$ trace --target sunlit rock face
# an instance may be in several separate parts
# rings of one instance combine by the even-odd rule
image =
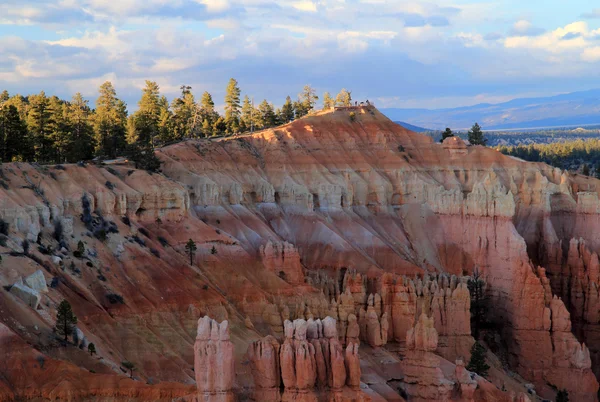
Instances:
[[[366,362],[361,350],[384,351],[394,343],[406,348],[407,335],[426,313],[438,335],[437,349],[428,352],[452,362],[467,356],[472,344],[467,278],[476,268],[485,280],[491,303],[489,319],[502,327],[510,368],[532,383],[545,398],[554,399],[553,387],[568,389],[571,400],[596,400],[597,382],[592,370],[600,374],[600,340],[598,326],[600,219],[597,180],[505,156],[492,149],[466,145],[456,138],[437,145],[431,138],[404,130],[372,108],[361,108],[353,121],[343,109],[310,116],[281,127],[235,138],[181,142],[157,151],[163,173],[151,175],[128,166],[65,165],[59,168],[17,163],[1,165],[0,218],[9,225],[0,247],[3,258],[0,281],[6,288],[42,269],[48,289],[24,301],[18,288],[0,297],[6,331],[42,353],[49,368],[64,360],[87,375],[66,379],[63,387],[91,396],[94,370],[116,397],[125,372],[120,368],[123,361],[135,362],[134,378],[161,394],[176,397],[200,383],[205,389],[228,392],[231,377],[200,377],[194,366],[198,319],[208,315],[221,324],[227,320],[230,340],[210,339],[201,342],[226,345],[234,363],[233,393],[259,385],[268,391],[277,380],[278,366],[284,389],[297,390],[356,388],[360,386],[357,361]],[[79,318],[78,327],[97,348],[98,357],[76,348],[63,355],[52,342],[57,305],[66,298]],[[0,368],[0,393],[31,388],[29,383],[18,383],[14,365]],[[336,338],[332,365],[331,340],[319,327],[327,316],[335,320]],[[37,376],[35,390],[55,381],[54,377]],[[81,239],[86,249],[80,258],[72,255]],[[189,254],[184,246],[192,238],[198,249]],[[255,345],[252,358],[244,358],[250,344]],[[38,273],[30,286],[40,284]],[[465,394],[472,385],[464,379]]]

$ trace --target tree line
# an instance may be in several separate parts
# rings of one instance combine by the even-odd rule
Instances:
[[[600,178],[600,140],[596,139],[583,140],[579,139],[577,140],[551,143],[547,144],[535,144],[512,146],[500,146],[496,148],[504,154],[520,158],[527,161],[538,162],[543,162],[556,167],[569,170],[578,171],[586,175],[590,175],[592,171],[595,177]]]
[[[96,157],[109,158],[126,155],[136,159],[143,155],[150,155],[155,147],[189,138],[200,138],[229,135],[268,128],[287,123],[308,114],[315,109],[319,97],[310,85],[306,85],[294,101],[289,95],[281,107],[276,107],[265,99],[256,106],[247,95],[242,98],[238,81],[231,77],[228,83],[224,100],[224,114],[216,110],[212,95],[208,92],[203,92],[198,101],[190,86],[183,85],[179,96],[170,102],[161,94],[159,85],[153,81],[146,81],[136,111],[129,115],[126,103],[118,97],[113,85],[109,80],[100,86],[94,109],[78,92],[69,101],[43,93],[25,96],[17,94],[11,96],[5,89],[0,95],[0,162],[24,161],[48,164],[71,163]],[[323,107],[350,106],[352,101],[351,92],[344,89],[334,99],[327,91],[323,96]]]

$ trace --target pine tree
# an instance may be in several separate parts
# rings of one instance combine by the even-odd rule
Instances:
[[[189,255],[190,259],[190,265],[193,265],[193,258],[195,253],[197,249],[197,247],[195,243],[192,239],[189,239],[185,246],[185,249]]]
[[[225,119],[221,116],[219,116],[213,124],[212,128],[213,136],[216,136],[225,134],[225,133],[228,128]]]
[[[49,106],[51,113],[49,124],[49,139],[48,137],[49,147],[48,160],[57,163],[62,163],[67,161],[66,157],[73,141],[71,134],[71,123],[67,111],[67,104],[56,96],[52,96],[49,101]]]
[[[327,110],[333,108],[335,105],[335,101],[331,96],[329,92],[325,92],[323,96],[323,109]]]
[[[116,97],[116,92],[111,82],[107,81],[100,86],[99,91],[100,95],[96,101],[96,108],[94,118],[94,123],[96,150],[98,155],[114,158],[124,151],[126,143],[125,138],[127,123],[127,113],[125,103]]]
[[[486,363],[485,358],[485,349],[479,342],[475,342],[471,349],[471,358],[466,368],[470,371],[474,372],[483,377],[487,377],[490,366]]]
[[[74,162],[82,160],[87,160],[93,158],[94,138],[93,127],[91,123],[91,111],[88,105],[88,101],[83,99],[81,93],[76,93],[67,107],[67,117],[70,123],[70,133],[71,141],[69,149],[67,153],[67,157],[70,162]]]
[[[351,92],[345,89],[345,88],[340,91],[336,97],[336,105],[339,106],[346,107],[351,106],[352,102]]]
[[[300,101],[295,101],[293,104],[294,113],[296,118],[300,118],[306,115],[307,115],[309,110],[307,109],[305,104],[304,104]]]
[[[246,95],[243,100],[242,105],[241,113],[240,126],[244,128],[244,131],[249,131],[253,129],[253,123],[254,123],[253,119],[255,119],[253,107],[249,97]]]
[[[132,362],[128,361],[124,361],[121,363],[124,368],[130,371],[130,378],[134,379],[133,378],[133,372],[136,368],[134,364]]]
[[[146,80],[146,85],[142,91],[142,95],[138,105],[138,109],[128,120],[128,131],[127,142],[130,144],[136,144],[142,148],[154,147],[155,140],[159,134],[159,125],[161,112],[164,107],[161,102],[160,89],[157,83],[153,81]]]
[[[57,316],[55,328],[56,333],[60,336],[64,336],[64,342],[68,341],[68,336],[72,335],[75,329],[77,322],[77,317],[73,314],[72,308],[70,304],[67,300],[63,300],[59,305],[57,311]]]
[[[294,119],[294,106],[290,96],[286,96],[286,100],[281,109],[281,120],[283,124],[287,124],[288,123]]]
[[[31,148],[27,128],[25,123],[20,116],[17,107],[11,104],[6,103],[0,107],[0,161],[5,162],[31,160]]]
[[[472,146],[473,145],[481,145],[485,146],[487,142],[487,140],[484,135],[478,123],[475,123],[472,127],[468,132],[468,139]]]
[[[444,143],[443,142],[446,138],[453,137],[454,135],[454,134],[450,128],[446,128],[444,132],[442,132],[442,137],[440,141],[440,142]]]
[[[266,101],[268,100],[263,100],[259,106],[258,110],[262,120],[262,127],[267,128],[275,126],[276,122],[276,117],[272,106]]]
[[[316,102],[319,99],[317,95],[315,90],[309,85],[305,85],[302,91],[298,96],[299,97],[299,101],[302,105],[305,112],[304,114],[306,114],[313,110]]]
[[[43,91],[36,95],[29,96],[29,105],[27,115],[27,126],[29,134],[33,144],[34,154],[35,160],[39,162],[47,162],[51,161],[52,150],[51,133],[51,123],[52,111],[50,107],[50,101]]]
[[[241,109],[240,102],[240,98],[241,92],[237,82],[233,77],[229,81],[226,91],[225,102],[225,122],[227,126],[227,133],[236,133],[239,127],[240,109]]]
[[[467,284],[470,294],[470,298],[471,302],[470,306],[471,318],[471,325],[474,337],[478,339],[481,328],[485,325],[486,321],[488,306],[487,298],[485,294],[485,282],[481,277],[479,270],[475,269],[470,279],[468,280]]]
[[[214,102],[211,94],[205,91],[202,96],[200,104],[199,113],[200,122],[208,121],[208,126],[212,126],[218,118],[219,114],[215,110],[214,106]],[[210,129],[207,133],[202,128],[202,134],[206,137],[210,135]]]
[[[568,391],[564,389],[563,390],[559,390],[556,395],[556,402],[569,402],[569,398]]]
[[[173,121],[172,125],[173,129],[173,138],[179,140],[191,136],[191,130],[195,113],[196,115],[197,106],[190,86],[183,85],[181,88],[181,96],[173,100],[171,104],[171,107],[173,115]],[[201,121],[196,124],[201,124]]]
[[[582,169],[582,174],[586,176],[589,176],[590,174],[590,169],[589,165],[584,163]]]
[[[90,343],[88,346],[88,352],[90,353],[90,357],[91,356],[97,353],[96,350],[95,345],[94,343]]]
[[[0,107],[6,102],[10,99],[9,93],[7,90],[3,90],[0,94]]]

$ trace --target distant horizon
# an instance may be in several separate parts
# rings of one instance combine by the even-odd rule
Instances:
[[[161,0],[68,0],[57,2],[42,2],[35,0],[4,0],[0,6],[0,88],[23,94],[38,93],[40,89],[63,98],[78,91],[87,99],[94,101],[100,83],[110,80],[119,94],[133,111],[145,79],[157,81],[165,95],[171,99],[177,95],[182,84],[191,85],[196,93],[211,92],[217,107],[222,107],[227,79],[237,78],[244,93],[279,104],[289,95],[294,98],[304,84],[311,84],[320,96],[326,91],[333,93],[344,87],[352,91],[356,99],[371,99],[380,108],[418,108],[437,109],[486,103],[495,104],[518,98],[548,96],[585,90],[600,77],[600,9],[595,9],[584,0],[533,2],[524,3],[514,0],[493,3],[476,0],[396,1],[358,0],[353,2],[300,0],[183,0],[172,2]]]

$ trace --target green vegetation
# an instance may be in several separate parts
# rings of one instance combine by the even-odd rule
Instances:
[[[539,162],[543,162],[559,168],[573,170],[577,171],[581,170],[583,174],[589,175],[592,169],[595,176],[600,178],[600,140],[596,139],[589,139],[585,140],[579,139],[572,141],[558,142],[547,144],[536,144],[512,146],[500,146],[497,149],[504,154],[517,157],[528,161]]]
[[[486,323],[486,320],[488,308],[488,300],[485,294],[485,282],[482,278],[478,270],[476,269],[468,281],[467,285],[470,293],[470,298],[471,302],[470,306],[471,318],[471,326],[474,338],[478,340],[480,331]]]
[[[475,342],[471,349],[471,358],[466,368],[470,371],[474,372],[483,377],[487,377],[490,366],[486,363],[485,358],[485,349],[479,342]]]
[[[454,134],[450,128],[446,128],[444,132],[442,132],[442,137],[440,141],[442,144],[445,139],[450,137],[454,137]]]
[[[193,265],[193,259],[195,252],[197,249],[197,247],[195,243],[192,239],[189,239],[185,246],[185,249],[189,256],[190,260],[190,265]]]
[[[280,109],[265,99],[255,106],[248,96],[241,97],[242,93],[237,81],[231,77],[226,88],[224,115],[220,115],[215,109],[215,103],[210,93],[204,91],[198,103],[190,86],[181,85],[181,94],[170,102],[161,93],[159,85],[153,81],[146,81],[135,113],[129,114],[125,102],[119,98],[113,84],[107,81],[99,87],[94,110],[79,92],[69,100],[47,95],[42,91],[38,94],[24,96],[17,94],[12,96],[6,91],[0,92],[0,162],[22,161],[49,164],[72,163],[97,157],[110,159],[126,155],[139,168],[153,172],[159,170],[160,164],[154,153],[155,147],[189,138],[201,138],[237,134],[255,129],[264,129],[287,123],[308,114],[314,109],[319,98],[310,84],[305,86],[294,102],[289,95]],[[351,93],[343,89],[335,100],[327,93],[324,97],[325,108],[337,104],[350,105]]]
[[[568,390],[559,390],[557,393],[556,398],[556,402],[569,402]]]
[[[487,140],[484,135],[481,128],[477,122],[476,122],[468,132],[468,139],[472,146],[473,145],[481,145],[485,146],[487,144]]]
[[[94,343],[90,343],[88,346],[88,352],[90,353],[90,357],[91,356],[97,353]]]
[[[74,314],[71,306],[69,302],[64,299],[59,305],[57,312],[57,316],[55,328],[56,333],[60,336],[64,336],[64,341],[67,342],[68,340],[68,336],[72,335],[75,329],[77,322],[77,318]]]

